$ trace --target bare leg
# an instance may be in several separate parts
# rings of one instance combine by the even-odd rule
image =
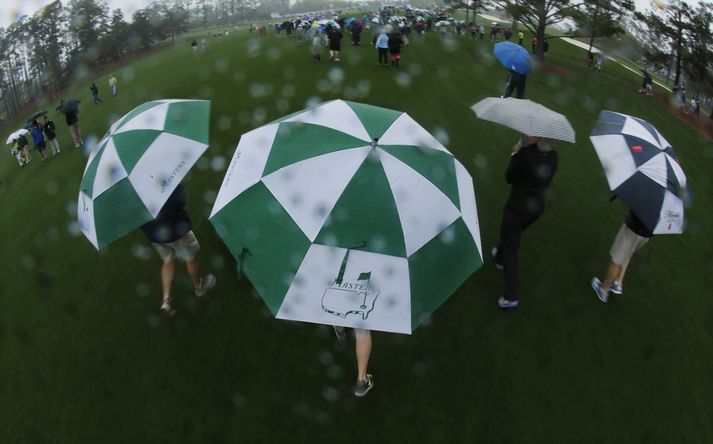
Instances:
[[[606,292],[609,291],[613,283],[620,274],[623,267],[620,266],[610,261],[606,275],[604,280],[601,285],[601,289]]]
[[[621,267],[619,268],[621,268],[619,272],[615,281],[619,282],[619,284],[623,286],[623,283],[626,272],[628,268],[628,264],[627,266]]]
[[[186,262],[186,269],[193,282],[195,289],[199,289],[202,285],[201,280],[198,261],[194,259],[194,260]]]
[[[358,372],[358,380],[363,381],[366,379],[368,363],[372,347],[371,333],[370,330],[355,329],[356,341],[356,352]]]
[[[175,264],[173,260],[164,262],[161,270],[161,274],[163,293],[163,301],[167,301],[170,300],[170,295],[171,285],[174,277],[175,271]]]

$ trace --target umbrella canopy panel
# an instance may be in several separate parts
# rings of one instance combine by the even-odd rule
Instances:
[[[551,110],[537,103],[525,99],[488,97],[470,107],[478,118],[503,125],[527,135],[554,139],[575,143],[575,132],[568,120],[564,115]]]
[[[604,170],[610,189],[616,193],[654,234],[674,234],[683,232],[684,214],[684,204],[682,199],[685,192],[686,177],[669,142],[650,123],[632,116],[609,111],[602,111],[590,137]]]
[[[279,318],[403,333],[410,333],[460,286],[465,279],[483,264],[474,191],[471,176],[446,148],[405,113],[362,104],[337,100],[281,119],[243,135],[225,177],[210,218],[219,233],[273,313]]]
[[[192,166],[208,147],[210,102],[201,100],[161,100],[142,104],[114,123],[108,132],[91,153],[82,178],[78,200],[78,220],[81,230],[98,250],[132,230],[156,217],[168,198]]]
[[[494,44],[493,54],[504,67],[509,70],[515,71],[521,74],[526,74],[533,71],[531,54],[522,46],[508,41]]]

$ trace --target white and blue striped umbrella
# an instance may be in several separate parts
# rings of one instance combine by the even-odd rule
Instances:
[[[652,124],[636,117],[609,111],[602,111],[590,137],[604,170],[610,189],[623,200],[653,234],[682,234],[684,222],[684,205],[683,200],[686,184],[686,177],[671,145]]]

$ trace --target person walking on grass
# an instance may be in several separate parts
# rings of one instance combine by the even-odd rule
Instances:
[[[191,228],[191,221],[185,209],[186,201],[186,192],[180,183],[170,196],[155,219],[141,226],[143,233],[153,244],[163,262],[161,271],[162,289],[162,304],[160,310],[161,314],[172,317],[176,312],[172,305],[171,288],[175,273],[175,259],[177,258],[185,262],[187,271],[193,283],[195,297],[200,298],[205,297],[210,289],[214,287],[216,280],[212,273],[204,277],[200,276],[199,264],[196,258],[200,246]]]
[[[545,193],[555,174],[558,164],[558,159],[554,140],[525,135],[514,147],[510,162],[505,174],[506,182],[512,185],[510,195],[503,211],[499,244],[491,250],[491,256],[497,269],[504,270],[505,278],[505,291],[498,301],[500,308],[515,308],[519,303],[518,254],[522,233],[543,215],[545,207]]]
[[[389,38],[384,27],[379,32],[379,33],[375,40],[374,44],[377,49],[378,53],[378,66],[388,67],[388,58]],[[381,64],[383,59],[383,65]]]
[[[98,95],[99,94],[98,89],[98,88],[95,83],[91,83],[90,89],[92,96],[93,101],[95,105],[102,102]]]
[[[52,154],[55,155],[61,152],[59,144],[56,135],[56,129],[55,125],[53,121],[49,120],[48,116],[44,115],[43,129],[46,137],[49,144],[52,148]]]
[[[313,58],[313,62],[317,63],[321,61],[321,56],[322,48],[324,44],[324,37],[321,32],[319,27],[313,26],[312,29],[312,43],[311,47]]]
[[[620,228],[615,238],[612,246],[610,250],[610,260],[606,274],[603,282],[595,276],[592,280],[591,285],[599,299],[605,303],[609,301],[609,293],[620,295],[623,294],[623,286],[624,278],[633,254],[649,241],[653,234],[634,213],[630,211],[624,223]]]
[[[48,159],[45,153],[46,146],[46,142],[44,137],[42,125],[35,119],[32,123],[31,130],[30,130],[33,140],[34,145],[38,152],[43,163]]]
[[[329,42],[330,56],[330,61],[340,62],[339,54],[341,47],[341,39],[344,37],[339,27],[335,27],[330,25],[327,28],[327,38]]]
[[[23,159],[23,164],[27,164],[31,162],[32,159],[28,147],[29,143],[27,138],[23,133],[17,137],[18,151],[20,152]]]
[[[354,329],[355,334],[356,346],[357,371],[358,375],[354,388],[354,395],[358,397],[363,397],[374,387],[373,376],[367,372],[372,346],[371,331],[363,329]],[[345,327],[333,326],[336,335],[339,340],[344,340],[346,336]]]
[[[397,30],[389,35],[388,42],[390,57],[391,65],[399,68],[400,55],[402,40],[401,35]]]
[[[24,166],[25,164],[24,160],[24,156],[19,148],[18,141],[18,139],[13,139],[11,149],[11,155],[15,156],[18,162],[19,166]]]
[[[112,96],[116,96],[117,92],[117,79],[111,74],[108,80],[108,83],[111,89],[112,95]]]
[[[522,99],[524,95],[526,80],[526,74],[521,74],[514,70],[510,70],[510,75],[507,82],[506,90],[503,97],[507,98],[511,96],[514,90],[516,93],[515,98]]]
[[[81,131],[79,125],[79,120],[78,115],[79,111],[78,107],[75,107],[65,113],[65,120],[76,148],[79,148],[83,143]],[[60,103],[60,108],[64,102],[63,99]]]

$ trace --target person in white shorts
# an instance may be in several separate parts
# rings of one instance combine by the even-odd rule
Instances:
[[[606,276],[602,283],[596,276],[592,280],[591,285],[600,300],[606,303],[608,300],[610,292],[619,295],[623,294],[623,280],[632,256],[639,249],[654,235],[635,214],[631,210],[624,223],[617,234],[610,250],[611,259],[608,268]]]
[[[199,298],[205,297],[209,290],[215,285],[216,279],[211,273],[204,277],[200,277],[199,264],[196,258],[200,246],[191,228],[191,221],[185,209],[186,195],[184,188],[179,184],[168,199],[155,219],[145,224],[141,228],[145,235],[153,244],[163,262],[161,273],[163,293],[163,299],[161,307],[161,313],[168,316],[174,316],[175,310],[171,304],[171,287],[175,273],[175,259],[177,258],[185,262],[187,271],[193,282],[195,296]]]

